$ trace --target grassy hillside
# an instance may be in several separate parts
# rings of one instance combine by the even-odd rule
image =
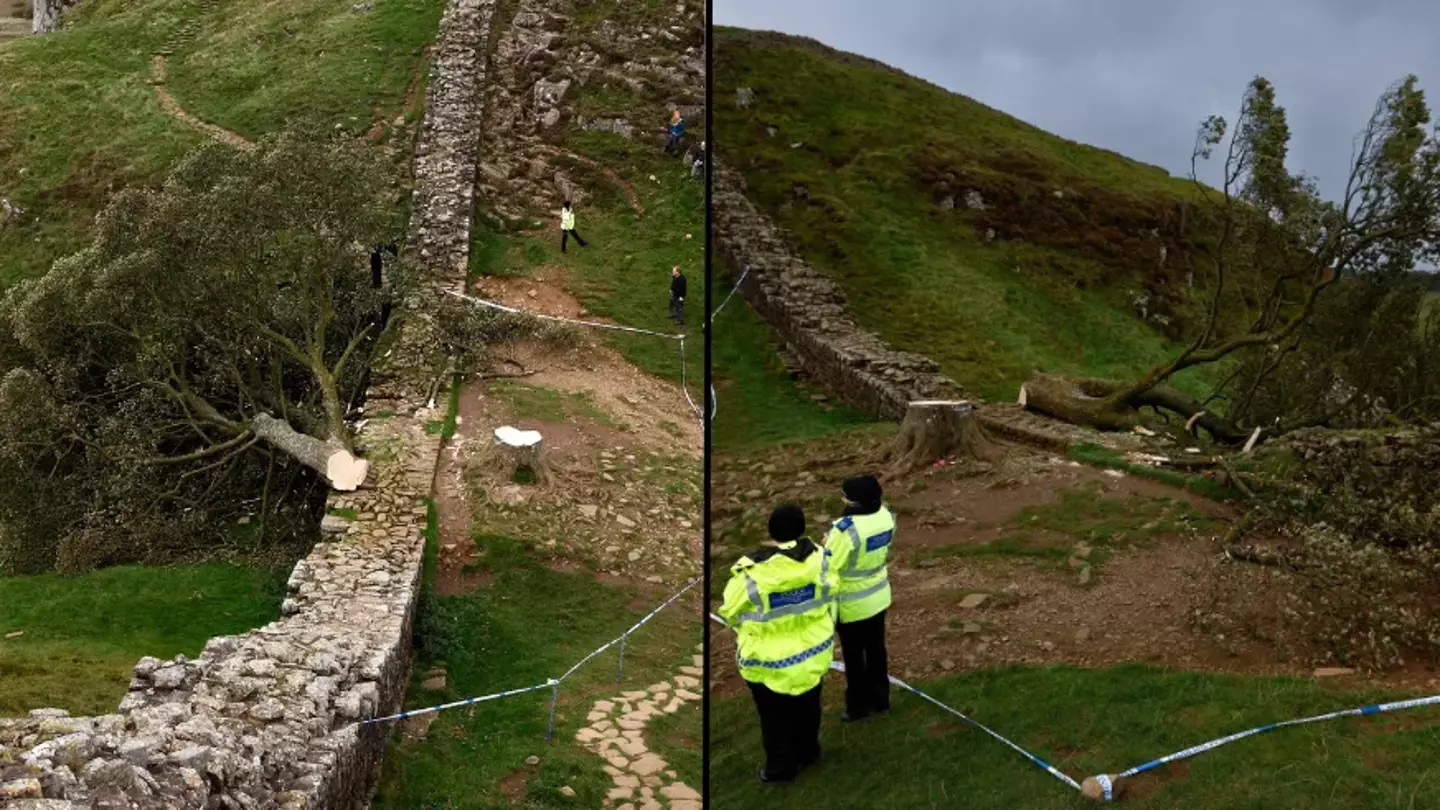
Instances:
[[[263,569],[216,563],[165,567],[123,566],[71,577],[52,574],[15,578],[0,578],[0,717],[21,715],[33,708],[58,707],[77,715],[112,713],[125,694],[137,659],[146,655],[167,659],[179,654],[196,657],[210,637],[243,632],[278,618],[289,566]]]
[[[165,58],[166,89],[188,114],[251,138],[279,129],[289,118],[312,117],[336,128],[382,141],[406,133],[396,120],[415,121],[424,97],[425,49],[436,33],[444,0],[188,0],[87,0],[66,15],[67,29],[50,35],[0,40],[0,196],[25,209],[20,219],[0,220],[0,290],[19,279],[42,275],[56,259],[80,248],[89,240],[90,224],[114,189],[157,181],[171,165],[206,137],[166,112],[151,81],[156,54]],[[134,662],[143,655],[197,654],[209,636],[246,631],[276,617],[292,555],[282,561],[244,559],[244,563],[108,569],[77,577],[48,576],[0,580],[0,636],[23,630],[23,635],[0,639],[0,717],[40,706],[60,706],[78,713],[111,712],[126,689]],[[396,159],[408,160],[408,149],[400,148]]]
[[[358,134],[405,114],[407,97],[423,101],[422,88],[406,91],[425,66],[421,50],[434,38],[444,0],[373,0],[370,11],[356,12],[348,0],[87,0],[66,17],[73,27],[55,34],[0,41],[0,194],[27,210],[20,222],[0,223],[0,284],[43,273],[54,260],[83,244],[90,223],[111,189],[156,180],[170,164],[204,137],[165,112],[150,81],[154,52],[166,52],[167,88],[186,112],[250,138],[278,128],[290,117],[313,117]],[[384,138],[389,132],[377,127],[373,135]]]
[[[723,157],[745,174],[753,200],[793,233],[804,256],[844,287],[859,322],[898,347],[933,356],[952,376],[983,397],[1010,398],[1031,368],[1101,375],[1129,375],[1166,358],[1196,313],[1191,299],[1202,294],[1205,259],[1208,212],[1191,182],[1108,151],[1064,140],[966,98],[871,61],[833,51],[810,41],[776,34],[720,29],[715,44],[715,136]],[[742,110],[736,103],[736,88],[753,89],[754,103]]]

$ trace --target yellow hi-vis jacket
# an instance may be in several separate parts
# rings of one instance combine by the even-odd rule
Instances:
[[[831,563],[838,578],[834,595],[838,608],[838,622],[843,623],[856,622],[873,617],[890,606],[892,598],[887,569],[888,554],[896,526],[893,514],[882,505],[876,513],[849,515],[835,521],[825,539],[825,548],[832,553]]]
[[[561,225],[563,230],[573,230],[575,225],[575,218],[573,209],[566,209],[562,208],[561,215]]]
[[[731,568],[732,576],[725,589],[719,616],[737,632],[737,662],[741,676],[747,681],[761,684],[776,692],[791,695],[803,694],[818,685],[834,658],[834,606],[829,597],[833,583],[828,552],[807,538],[771,546],[741,558]]]

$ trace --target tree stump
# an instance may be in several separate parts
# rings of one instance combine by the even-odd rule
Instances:
[[[954,455],[983,460],[993,458],[998,447],[988,436],[977,419],[975,407],[966,400],[932,400],[910,402],[897,434],[879,460],[887,466],[890,476],[904,475],[932,465],[938,460]]]
[[[543,441],[540,432],[532,430],[521,430],[508,426],[502,426],[494,430],[495,443],[502,461],[502,467],[507,473],[509,479],[517,483],[542,484],[550,481],[550,471],[543,452]]]

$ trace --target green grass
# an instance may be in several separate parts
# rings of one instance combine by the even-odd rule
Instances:
[[[775,335],[738,292],[716,319],[712,341],[712,368],[718,404],[712,432],[714,447],[719,452],[736,452],[785,441],[804,441],[822,438],[852,428],[872,424],[870,417],[842,403],[830,403],[828,408],[813,399],[818,390],[800,386],[790,379],[777,355],[778,345]],[[717,277],[714,284],[714,305],[718,307],[731,286]]]
[[[134,663],[145,654],[165,659],[181,654],[196,657],[211,636],[240,633],[277,619],[288,569],[261,570],[214,563],[201,565],[158,567],[122,566],[70,577],[53,574],[0,579],[0,716],[20,715],[32,708],[59,707],[78,715],[112,713],[126,692]],[[3,636],[21,630],[25,635],[8,640]]]
[[[166,169],[205,137],[165,114],[150,83],[150,54],[166,45],[188,23],[197,31],[169,60],[167,84],[181,106],[196,116],[253,136],[279,128],[287,118],[313,116],[353,132],[364,131],[375,116],[389,123],[399,112],[406,86],[420,63],[418,50],[435,36],[442,0],[376,0],[370,14],[352,13],[353,0],[224,0],[208,15],[196,0],[90,0],[68,14],[77,25],[63,32],[0,42],[0,189],[27,212],[22,221],[0,227],[0,288],[20,278],[42,275],[56,259],[84,246],[94,217],[112,189],[157,181]]]
[[[1147,545],[1162,535],[1189,535],[1211,531],[1220,523],[1202,514],[1187,501],[1165,497],[1132,496],[1122,499],[1104,497],[1094,485],[1062,490],[1058,502],[1023,509],[1007,522],[1005,535],[983,543],[960,543],[917,550],[910,559],[921,565],[935,559],[998,557],[1029,559],[1063,567],[1081,544],[1091,549],[1084,557],[1086,563],[1099,566],[1117,549]]]
[[[703,705],[699,702],[689,702],[671,714],[663,715],[650,721],[645,731],[647,744],[674,769],[685,784],[700,792],[703,783],[704,763],[702,745]]]
[[[696,614],[681,602],[632,635],[626,647],[625,683],[615,684],[616,654],[604,653],[565,681],[560,693],[554,742],[544,743],[549,692],[507,698],[440,714],[424,741],[390,745],[375,807],[511,807],[505,789],[524,783],[520,806],[536,808],[598,806],[611,785],[599,758],[573,741],[594,701],[668,678],[676,666],[687,663],[701,637]],[[502,536],[478,535],[492,581],[467,596],[437,596],[434,616],[420,623],[439,643],[420,641],[407,706],[417,707],[541,683],[562,673],[596,647],[623,631],[663,598],[659,593],[642,598],[632,589],[599,585],[586,574],[560,572],[546,567],[534,545]],[[443,693],[424,692],[418,682],[435,665],[446,668],[449,680]],[[669,725],[667,732],[699,737],[700,729]],[[559,793],[568,784],[577,794],[572,799]],[[526,757],[539,756],[539,766],[525,766]],[[672,765],[694,769],[695,763],[682,759]]]
[[[1069,458],[1091,466],[1118,470],[1164,483],[1205,496],[1214,500],[1224,501],[1240,499],[1242,493],[1199,475],[1187,475],[1178,471],[1141,464],[1133,464],[1127,461],[1124,456],[1109,448],[1089,443],[1078,443],[1068,453]]]
[[[623,190],[596,169],[584,163],[554,159],[593,196],[585,205],[576,207],[576,229],[590,244],[586,249],[572,244],[565,255],[560,252],[558,220],[544,222],[540,229],[516,234],[499,234],[480,223],[473,229],[470,272],[474,275],[517,275],[543,266],[563,269],[570,289],[591,314],[624,325],[668,334],[685,333],[685,377],[690,394],[698,406],[702,403],[703,366],[704,234],[704,189],[700,181],[691,181],[683,162],[660,154],[659,148],[606,133],[579,132],[568,138],[565,147],[612,169],[632,185],[644,210],[638,217]],[[607,331],[604,336],[624,358],[646,372],[677,383],[682,377],[679,347],[674,339]],[[689,283],[686,310],[687,326],[677,329],[668,314],[670,268],[679,264]]]
[[[604,425],[614,426],[614,422],[608,414],[599,408],[588,394],[568,392],[506,380],[497,380],[492,383],[489,390],[492,395],[505,401],[521,416],[547,422],[559,422],[578,417],[587,418]]]
[[[1202,675],[1135,664],[1105,669],[1013,668],[980,671],[920,685],[925,691],[995,729],[1074,778],[1122,770],[1210,739],[1266,723],[1350,707],[1396,696],[1336,691],[1309,680]],[[718,700],[712,705],[711,807],[717,810],[779,808],[809,804],[834,808],[964,807],[968,810],[1057,810],[1092,806],[1071,789],[998,742],[916,697],[897,693],[892,715],[845,727],[838,722],[842,683],[832,676],[825,684],[827,710],[821,733],[823,762],[791,786],[778,789],[755,784],[761,740],[749,697]],[[1440,716],[1432,707],[1392,716],[1345,719],[1277,731],[1236,742],[1162,770],[1123,804],[1138,809],[1275,810],[1321,808],[1417,808],[1434,806],[1440,791],[1440,763],[1432,755],[1440,740]]]
[[[442,0],[371,0],[372,11],[355,14],[352,3],[341,0],[233,0],[221,4],[213,15],[204,18],[201,33],[194,42],[169,59],[168,80],[171,90],[190,113],[250,137],[280,129],[289,118],[316,118],[356,135],[363,134],[375,120],[390,122],[401,114],[407,88],[418,79],[422,50],[434,39],[445,4]],[[417,109],[407,116],[413,121],[421,114]]]
[[[983,398],[1011,400],[1032,368],[1124,378],[1163,361],[1177,348],[1136,315],[1131,300],[1140,281],[1078,251],[1043,246],[1030,239],[987,241],[962,209],[942,213],[932,192],[917,179],[919,167],[937,162],[1003,183],[1034,183],[1039,206],[1054,187],[1089,196],[1105,195],[1148,210],[1170,210],[1196,194],[1188,182],[1109,152],[1066,141],[966,98],[901,74],[837,57],[782,37],[723,29],[715,45],[716,135],[732,164],[744,171],[752,199],[793,233],[803,256],[843,287],[857,322],[894,346],[935,358],[949,375]],[[755,89],[755,106],[741,111],[733,102],[735,87]],[[1203,380],[1183,373],[1174,384],[1192,392]],[[1078,244],[1086,234],[1054,228]],[[809,201],[796,199],[795,185],[807,186]]]

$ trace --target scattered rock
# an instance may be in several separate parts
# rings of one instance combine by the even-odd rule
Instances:
[[[972,593],[967,595],[960,601],[960,607],[964,609],[975,609],[981,607],[988,599],[990,595],[982,593]]]
[[[748,87],[742,87],[736,89],[736,106],[740,109],[748,109],[753,105],[755,98],[755,94],[753,89]]]
[[[535,766],[539,765],[541,760],[537,755],[532,755],[527,757],[524,761],[527,766]]]
[[[1351,668],[1341,667],[1322,667],[1315,669],[1313,675],[1317,678],[1335,677],[1346,676],[1354,674],[1355,670]]]

